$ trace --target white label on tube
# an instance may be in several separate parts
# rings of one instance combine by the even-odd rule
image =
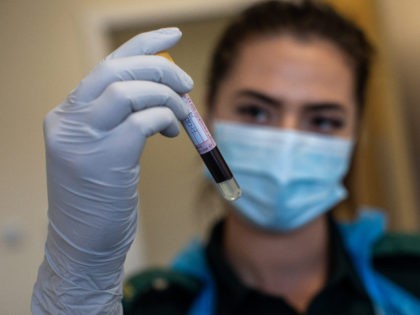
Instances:
[[[199,153],[199,154],[203,154],[208,152],[216,146],[215,142],[203,121],[201,117],[191,99],[187,93],[183,97],[184,101],[189,105],[190,111],[186,119],[182,121],[182,123],[191,140]]]

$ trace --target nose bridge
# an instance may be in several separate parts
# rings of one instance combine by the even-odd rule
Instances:
[[[298,130],[300,125],[300,112],[297,106],[285,106],[282,114],[278,122],[277,128],[278,127],[284,129]]]

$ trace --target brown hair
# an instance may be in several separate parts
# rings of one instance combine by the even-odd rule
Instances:
[[[349,59],[354,66],[355,76],[355,99],[360,108],[363,106],[366,87],[369,73],[370,63],[373,48],[362,31],[350,21],[340,15],[329,5],[307,0],[299,2],[279,1],[272,0],[258,3],[248,8],[235,18],[225,30],[215,48],[209,69],[208,80],[207,104],[210,110],[214,102],[221,83],[231,70],[236,56],[244,42],[257,37],[274,35],[289,34],[305,39],[312,38],[319,38],[328,40],[337,46]]]

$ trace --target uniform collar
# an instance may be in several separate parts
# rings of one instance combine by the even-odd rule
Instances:
[[[214,276],[218,293],[217,298],[220,305],[228,305],[228,308],[233,310],[245,300],[248,295],[256,291],[245,286],[233,269],[230,265],[223,250],[223,241],[225,221],[221,220],[214,226],[210,236],[209,242],[206,247],[206,254],[209,267]],[[366,292],[358,276],[346,251],[336,223],[332,218],[328,219],[329,238],[330,266],[328,279],[323,291],[330,290],[343,285],[347,287],[351,287],[355,292],[366,296]]]

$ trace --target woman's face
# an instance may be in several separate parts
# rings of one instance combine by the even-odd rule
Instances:
[[[357,112],[354,91],[354,72],[352,67],[341,51],[328,41],[316,38],[303,40],[287,35],[278,37],[262,38],[245,43],[231,71],[221,84],[215,103],[212,108],[210,119],[219,119],[252,124],[299,130],[347,138],[354,137]]]

